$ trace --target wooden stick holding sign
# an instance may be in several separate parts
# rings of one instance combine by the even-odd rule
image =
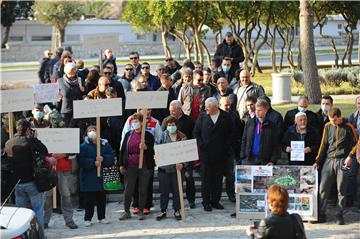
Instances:
[[[143,121],[141,133],[141,142],[139,143],[144,144],[145,142],[145,133],[147,125],[147,112],[148,112],[147,108],[146,108],[142,110],[143,112]],[[139,166],[140,170],[143,166],[144,149],[145,148],[141,148],[140,151]]]
[[[53,187],[52,192],[52,204],[53,208],[57,208],[57,194],[56,190],[57,192],[57,187],[55,187],[57,186]],[[55,165],[53,168],[56,170],[56,169]]]
[[[97,157],[100,157],[101,155],[100,135],[100,118],[98,115],[96,118],[96,135],[97,153]],[[99,60],[100,69],[100,73],[103,73],[102,55],[102,49],[100,49]],[[97,169],[97,177],[100,177],[101,175],[101,166],[98,166]]]
[[[13,131],[14,127],[13,128],[14,120],[14,116],[12,112],[9,112],[8,114],[9,130],[9,137],[10,139],[13,138],[14,134],[14,129]]]
[[[181,163],[198,160],[198,155],[196,139],[191,139],[193,140],[188,140],[175,142],[171,143],[156,145],[154,147],[156,158],[156,163],[158,167],[163,166],[176,164]],[[185,213],[183,192],[181,172],[180,170],[177,170],[177,174],[179,193],[181,210],[182,220],[184,222],[186,221],[186,217]]]

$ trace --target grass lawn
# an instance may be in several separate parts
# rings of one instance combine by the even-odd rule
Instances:
[[[334,100],[334,106],[340,108],[341,111],[343,116],[346,117],[347,117],[356,110],[355,105],[355,100],[353,99],[350,99],[346,100]],[[284,118],[286,112],[289,110],[296,108],[298,106],[294,103],[288,103],[290,104],[285,104],[273,105],[273,108],[281,113]],[[313,111],[313,112],[317,112],[320,108],[320,105],[314,104],[309,106],[309,109]]]

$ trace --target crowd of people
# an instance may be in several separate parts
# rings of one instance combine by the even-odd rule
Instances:
[[[96,167],[116,165],[124,178],[124,213],[120,216],[120,220],[130,219],[136,213],[139,220],[145,219],[153,206],[153,189],[154,171],[158,173],[160,185],[160,212],[156,219],[161,220],[167,217],[169,194],[173,194],[174,219],[181,220],[176,171],[182,170],[187,202],[190,208],[197,207],[195,200],[194,170],[199,170],[201,177],[202,206],[206,212],[224,209],[221,198],[224,176],[228,199],[235,203],[234,176],[235,164],[250,165],[275,165],[284,155],[289,165],[314,165],[319,171],[319,222],[326,222],[326,207],[329,198],[337,196],[337,224],[344,224],[343,212],[346,206],[352,206],[354,202],[360,203],[360,184],[357,180],[359,168],[360,96],[355,99],[354,113],[348,118],[343,117],[339,108],[335,107],[331,96],[322,96],[320,111],[314,112],[309,109],[309,99],[305,96],[300,97],[295,108],[288,111],[284,117],[271,106],[271,102],[263,87],[252,81],[250,72],[239,67],[244,58],[241,48],[234,39],[231,33],[227,33],[223,43],[218,46],[213,61],[209,67],[205,67],[199,62],[193,62],[187,59],[180,65],[172,56],[156,67],[156,75],[151,74],[151,65],[146,62],[140,63],[139,52],[130,52],[128,62],[121,73],[111,49],[104,50],[102,67],[95,65],[89,68],[84,67],[84,62],[75,58],[71,48],[58,48],[53,58],[50,51],[46,50],[38,73],[40,83],[59,83],[61,102],[46,105],[37,104],[31,112],[16,113],[17,123],[15,136],[8,140],[8,122],[5,114],[2,118],[2,139],[3,165],[8,165],[8,175],[12,175],[13,180],[4,180],[3,195],[20,179],[20,183],[16,185],[15,198],[16,205],[25,206],[30,203],[44,229],[48,227],[52,211],[51,192],[39,193],[34,185],[31,164],[33,159],[26,138],[36,138],[33,128],[79,128],[81,133],[80,153],[76,155],[66,154],[47,154],[47,160],[58,172],[61,207],[66,226],[72,229],[78,228],[72,217],[78,203],[85,209],[84,220],[85,226],[90,226],[96,204],[98,221],[106,225],[106,194],[102,185],[102,178],[96,176]],[[128,91],[169,91],[166,109],[149,109],[145,119],[142,110],[123,110],[123,116],[100,117],[101,154],[97,157],[95,119],[73,119],[73,100],[122,98],[124,108]],[[154,153],[154,144],[162,144],[196,138],[200,160],[188,163],[165,166],[157,168]],[[291,141],[304,141],[305,161],[290,161]],[[144,150],[144,166],[139,170],[140,150]],[[141,143],[141,127],[146,124],[145,143]],[[287,207],[278,205],[273,207],[276,215],[276,207],[283,214]],[[42,142],[34,140],[42,147]],[[274,191],[283,193],[279,188]],[[251,227],[249,233],[255,233]]]

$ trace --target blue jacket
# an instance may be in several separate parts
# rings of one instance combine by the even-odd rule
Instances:
[[[103,183],[102,176],[97,178],[97,168],[95,165],[96,153],[96,145],[89,141],[87,136],[84,141],[80,146],[80,153],[78,158],[79,162],[80,174],[80,192],[97,192],[103,190]],[[100,144],[101,142],[101,155],[103,158],[102,167],[108,167],[114,164],[114,156],[111,147],[107,141],[108,140],[101,139]]]

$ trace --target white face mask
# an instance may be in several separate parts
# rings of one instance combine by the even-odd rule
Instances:
[[[140,122],[133,122],[132,125],[133,129],[137,130],[138,129],[139,129],[141,125],[140,126]]]
[[[330,108],[330,106],[328,105],[321,105],[321,110],[322,108],[323,113],[327,114],[329,112]]]
[[[298,106],[298,110],[301,112],[305,113],[307,110],[307,108],[302,107]]]
[[[95,131],[91,131],[87,133],[88,138],[93,141],[94,140],[95,140],[97,136]]]

